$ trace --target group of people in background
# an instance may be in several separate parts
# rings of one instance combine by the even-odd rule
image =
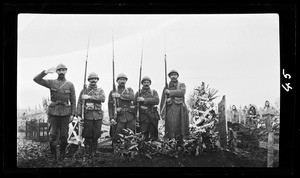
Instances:
[[[233,105],[229,107],[229,111],[227,113],[227,121],[229,121],[235,123],[240,123],[257,127],[259,122],[259,121],[263,121],[266,127],[267,131],[270,131],[271,127],[271,118],[278,115],[278,111],[272,106],[271,106],[269,101],[267,100],[266,100],[263,108],[259,109],[254,106],[255,105],[249,104],[249,108],[245,105],[243,109],[240,107],[239,111],[235,105]]]
[[[160,109],[164,108],[165,113],[163,117],[165,121],[165,137],[170,139],[175,138],[183,138],[189,134],[189,124],[187,107],[185,103],[185,99],[186,87],[184,83],[178,82],[179,73],[175,70],[171,70],[168,74],[170,80],[168,87],[164,87],[160,101],[157,91],[150,88],[152,81],[150,77],[146,76],[141,80],[142,87],[139,93],[135,93],[131,87],[127,87],[126,83],[128,79],[124,72],[118,75],[116,81],[118,85],[117,89],[109,92],[108,101],[108,112],[111,125],[110,132],[113,147],[121,142],[119,134],[125,129],[130,129],[136,133],[138,125],[139,131],[143,133],[145,140],[154,140],[158,138],[158,122],[161,116],[158,112],[158,105],[161,100]],[[78,98],[78,103],[76,103],[76,97],[74,84],[70,81],[66,80],[67,67],[63,64],[59,64],[56,68],[51,68],[43,71],[33,79],[36,83],[50,89],[51,102],[48,107],[47,111],[49,126],[49,136],[50,134],[49,144],[52,158],[57,158],[57,146],[59,143],[60,153],[60,157],[64,158],[66,152],[69,124],[75,116],[80,119],[83,126],[82,136],[84,139],[85,148],[89,150],[89,156],[95,155],[97,147],[97,142],[101,135],[101,131],[103,116],[102,104],[106,101],[106,95],[102,88],[98,86],[99,76],[93,72],[89,74],[87,79],[89,83],[87,87],[82,90]],[[43,79],[46,75],[53,73],[58,73],[58,79]],[[140,114],[138,120],[136,116],[138,110]],[[137,107],[138,102],[140,107]],[[115,118],[115,112],[117,113]]]

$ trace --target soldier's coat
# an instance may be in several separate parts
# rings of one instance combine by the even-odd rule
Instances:
[[[169,88],[170,92],[169,96],[167,100],[167,112],[165,118],[164,116],[165,122],[165,137],[170,139],[180,137],[185,137],[189,135],[189,121],[187,107],[185,103],[185,99],[186,87],[184,83],[174,82],[171,81],[169,84]],[[164,91],[165,93],[166,88],[164,88],[161,101],[160,108],[162,110],[164,102],[165,102],[165,96]]]

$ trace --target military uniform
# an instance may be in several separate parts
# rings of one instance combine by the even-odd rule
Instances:
[[[104,91],[100,88],[98,88],[96,84],[93,87],[90,83],[86,91],[82,90],[79,96],[79,98],[77,106],[77,115],[82,116],[82,105],[83,101],[80,97],[84,94],[90,95],[91,97],[90,99],[86,99],[85,101],[84,118],[83,131],[82,135],[85,140],[84,141],[86,146],[89,147],[91,152],[94,154],[97,148],[98,140],[101,136],[101,132],[102,122],[103,116],[102,103],[105,102],[105,95]],[[88,80],[93,77],[95,77],[99,79],[98,76],[93,73],[91,73],[88,78]]]
[[[71,115],[75,116],[76,108],[76,101],[75,90],[74,86],[72,82],[68,81],[64,78],[58,78],[54,80],[46,80],[42,78],[47,75],[44,71],[34,77],[34,81],[39,84],[50,89],[51,98],[51,102],[47,109],[48,118],[50,133],[50,138],[49,140],[51,153],[56,155],[56,147],[57,143],[56,143],[58,131],[59,129],[60,136],[59,141],[60,139],[60,153],[64,155],[67,144],[68,132],[68,126]],[[63,67],[66,68],[64,65],[59,65],[57,68]]]
[[[128,88],[119,86],[117,88],[117,92],[119,93],[121,97],[117,100],[117,108],[121,109],[121,111],[117,112],[117,116],[116,120],[117,124],[116,125],[112,125],[110,132],[112,134],[110,134],[114,143],[118,141],[119,137],[118,133],[119,134],[122,133],[122,128],[130,129],[135,132],[135,123],[136,125],[135,110],[133,105],[134,97],[134,92],[129,86]],[[112,95],[113,91],[111,91],[109,95],[108,107],[110,120],[113,119],[114,115],[114,103]],[[118,76],[117,81],[119,77]]]
[[[158,137],[158,127],[159,115],[156,104],[157,106],[159,103],[159,97],[157,91],[153,90],[151,90],[151,88],[142,87],[141,92],[140,90],[140,95],[138,96],[138,91],[135,96],[134,104],[136,107],[137,101],[137,97],[141,97],[145,98],[143,102],[140,102],[139,117],[140,132],[144,132],[145,138],[146,140],[151,139],[157,139]],[[151,82],[151,79],[149,78],[144,77],[142,81],[142,82],[147,79]]]
[[[185,137],[189,135],[189,119],[188,114],[187,107],[185,103],[185,99],[186,87],[184,83],[181,83],[177,81],[173,81],[169,82],[169,84],[168,88],[164,88],[160,105],[161,113],[163,113],[164,103],[166,98],[165,97],[165,91],[166,89],[170,90],[170,94],[167,96],[166,109],[167,112],[165,118],[165,137],[170,139],[175,138],[181,138]],[[173,70],[169,73],[169,77],[171,73],[176,73],[178,74],[179,73]]]

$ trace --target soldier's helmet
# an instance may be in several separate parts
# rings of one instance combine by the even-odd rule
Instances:
[[[151,82],[149,83],[152,83],[151,78],[147,76],[144,76],[141,81],[142,84],[143,82],[143,81],[147,80]]]
[[[174,69],[172,70],[168,73],[169,78],[171,74],[176,73],[179,77],[179,73],[175,70]]]
[[[60,64],[56,67],[56,70],[62,69],[66,69],[67,71],[67,67],[63,64],[62,63]]]
[[[124,79],[128,80],[127,76],[123,73],[122,73],[118,75],[116,81],[117,81],[121,78],[126,78]]]
[[[99,79],[98,75],[94,72],[91,72],[88,77],[88,80],[93,78],[97,78],[99,81]]]

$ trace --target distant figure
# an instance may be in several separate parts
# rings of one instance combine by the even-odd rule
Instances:
[[[87,87],[87,91],[82,90],[79,96],[77,107],[77,113],[78,117],[82,117],[82,104],[84,99],[85,101],[84,117],[83,124],[83,129],[82,136],[85,140],[84,141],[84,145],[86,145],[86,151],[88,151],[90,156],[94,156],[96,152],[98,143],[98,140],[101,136],[101,132],[102,122],[103,116],[102,103],[105,102],[105,94],[103,90],[97,86],[97,82],[99,81],[99,76],[95,73],[93,72],[88,75],[89,86]]]
[[[244,106],[243,110],[242,111],[242,120],[244,124],[249,124],[245,121],[247,121],[246,117],[247,119],[247,110],[248,112],[247,106]]]
[[[168,75],[171,80],[169,84],[168,88],[164,88],[161,101],[160,107],[161,113],[162,113],[163,108],[166,107],[167,111],[166,116],[164,116],[165,120],[165,137],[170,139],[174,138],[179,140],[180,142],[185,137],[189,135],[189,121],[187,107],[185,103],[185,98],[186,88],[185,84],[178,81],[179,73],[175,70],[171,70]],[[165,106],[164,105],[165,98],[166,94],[167,96],[166,106]]]
[[[51,157],[57,159],[57,151],[56,153],[57,141],[56,143],[58,132],[60,132],[60,154],[61,158],[65,157],[66,148],[68,143],[67,141],[68,135],[68,130],[69,122],[72,121],[76,111],[76,99],[75,90],[74,86],[72,82],[66,80],[65,76],[67,72],[67,67],[63,64],[59,64],[56,68],[52,68],[43,71],[35,77],[34,76],[34,81],[39,84],[50,89],[51,98],[51,102],[47,109],[48,119],[49,124],[50,122],[50,140],[49,138],[50,145]],[[58,74],[58,78],[54,80],[47,80],[43,79],[46,75],[50,73],[51,74],[55,72]]]
[[[231,116],[233,124],[234,123],[239,123],[239,113],[235,105],[232,105]]]
[[[249,106],[248,115],[249,124],[253,126],[257,126],[258,122],[257,119],[257,115],[258,117],[257,112],[255,106],[250,104]]]
[[[273,117],[277,114],[277,110],[273,107],[271,107],[269,101],[267,101],[269,100],[265,101],[265,105],[262,112],[262,119],[265,123],[266,127],[266,129],[269,133],[272,129],[271,121]]]

